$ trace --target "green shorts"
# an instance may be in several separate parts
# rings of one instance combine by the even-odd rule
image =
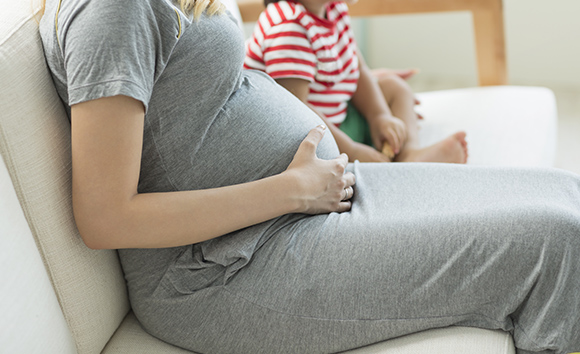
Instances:
[[[354,141],[368,145],[373,146],[369,125],[363,115],[349,102],[347,109],[347,114],[345,119],[340,125],[339,129],[345,133]]]

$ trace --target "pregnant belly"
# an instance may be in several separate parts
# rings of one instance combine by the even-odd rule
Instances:
[[[196,179],[196,189],[209,188],[246,182],[270,176],[284,171],[290,163],[299,145],[311,129],[322,123],[321,119],[293,95],[277,84],[265,74],[253,71],[246,71],[241,87],[230,98],[206,133],[204,140],[192,161],[199,166],[193,167],[197,174],[201,174]],[[337,157],[339,152],[332,135],[327,131],[317,150],[317,157],[324,159],[331,159]]]

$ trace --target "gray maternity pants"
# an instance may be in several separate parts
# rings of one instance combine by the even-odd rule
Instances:
[[[557,170],[487,168],[438,164],[356,164],[349,167],[358,176],[352,210],[346,213],[311,216],[292,216],[292,222],[274,224],[267,239],[259,241],[243,266],[233,268],[215,260],[198,245],[170,249],[120,251],[135,313],[147,331],[166,341],[200,353],[326,353],[343,351],[426,329],[457,325],[506,330],[512,333],[519,353],[565,353],[580,350],[580,176]]]

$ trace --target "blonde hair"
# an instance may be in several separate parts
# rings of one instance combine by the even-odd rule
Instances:
[[[184,13],[189,15],[193,13],[194,18],[196,19],[206,10],[208,15],[220,14],[225,11],[225,6],[218,0],[179,0],[180,5],[181,9]]]
[[[206,9],[208,15],[220,14],[225,11],[225,6],[218,0],[179,0],[180,7],[183,12],[188,15],[192,14],[196,20]],[[44,12],[46,0],[41,0],[41,5],[40,16],[42,16]],[[34,1],[32,0],[31,3]]]

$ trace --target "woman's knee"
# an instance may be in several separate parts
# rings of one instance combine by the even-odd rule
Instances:
[[[553,238],[556,243],[564,243],[560,245],[566,247],[578,253],[579,258],[580,256],[580,211],[573,211],[563,208],[554,208],[549,210],[546,216],[546,222],[551,225],[550,229]]]
[[[544,210],[539,210],[534,221],[529,224],[528,234],[530,238],[535,237],[537,245],[541,250],[541,257],[546,261],[554,263],[556,267],[560,267],[565,258],[574,263],[576,268],[580,268],[580,211],[572,211],[564,207],[556,205],[547,205]]]

